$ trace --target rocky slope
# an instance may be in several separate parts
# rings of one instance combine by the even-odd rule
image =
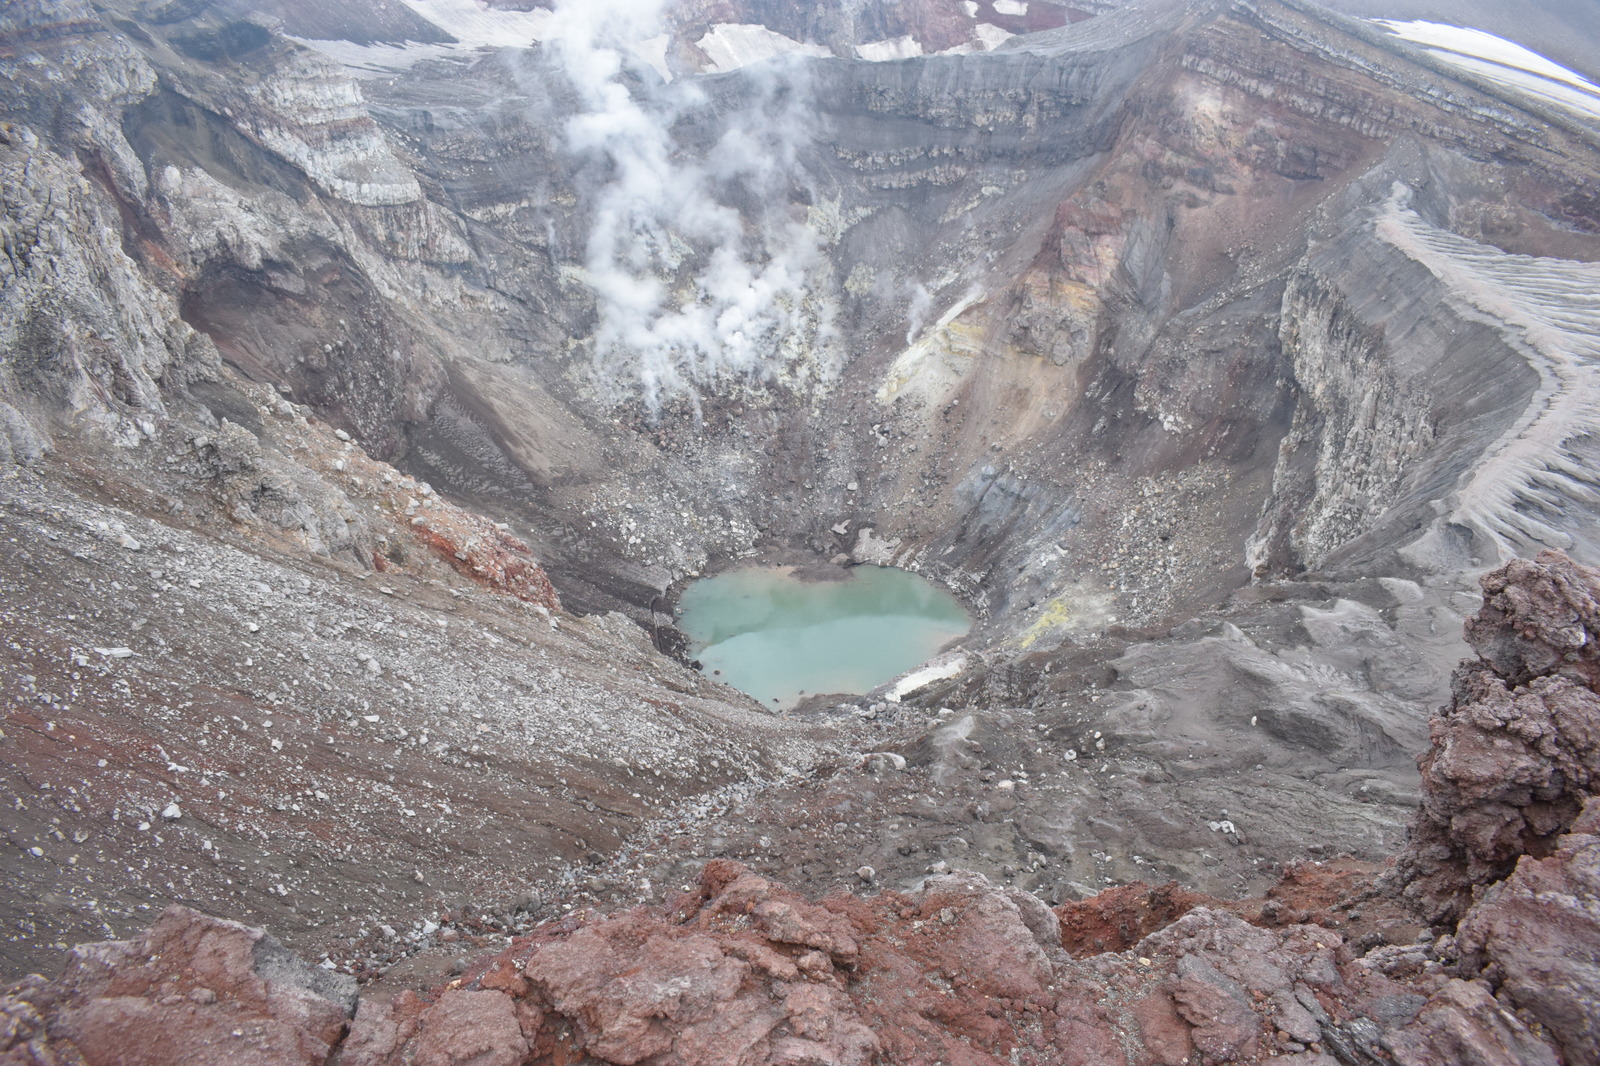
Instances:
[[[0,8],[0,479],[8,970],[48,967],[70,940],[128,935],[169,902],[270,927],[300,953],[343,971],[420,984],[459,945],[526,928],[534,909],[631,904],[690,890],[706,860],[731,856],[811,897],[849,883],[917,894],[929,874],[960,867],[1059,905],[1115,883],[1173,878],[1218,898],[1262,894],[1305,854],[1393,855],[1418,798],[1415,767],[1485,567],[1550,546],[1595,563],[1593,441],[1596,121],[1507,89],[1383,31],[1302,2],[915,5],[818,7],[809,23],[760,3],[660,11],[669,82],[641,52],[575,17],[530,49],[375,5],[17,1]],[[903,564],[949,584],[981,615],[963,674],[905,701],[818,699],[800,722],[776,721],[672,659],[671,597],[690,575],[764,553]],[[1460,910],[1460,870],[1501,872],[1524,835],[1552,844],[1566,817],[1544,813],[1474,851],[1438,857],[1437,907]],[[757,25],[832,54],[714,72],[704,35]],[[972,37],[982,24],[1043,31],[1002,43]]]
[[[77,948],[62,978],[13,985],[3,1002],[9,1025],[0,1048],[19,1062],[65,1062],[546,1063],[1066,1063],[1329,1063],[1594,1062],[1598,1056],[1600,819],[1592,783],[1600,766],[1600,701],[1590,661],[1600,574],[1550,552],[1535,563],[1518,561],[1484,579],[1488,604],[1467,630],[1480,657],[1457,670],[1457,699],[1436,718],[1415,834],[1385,878],[1345,862],[1296,866],[1264,900],[1225,904],[1176,888],[1133,885],[1052,910],[1034,896],[965,872],[928,877],[915,892],[835,893],[815,903],[727,859],[706,864],[696,889],[663,904],[604,918],[587,912],[541,926],[503,952],[473,957],[443,986],[356,1001],[350,982],[296,965],[259,932],[174,907],[140,941]],[[1453,912],[1430,906],[1434,930],[1407,925],[1401,898],[1459,901]],[[1450,840],[1465,840],[1482,858],[1450,863]],[[1492,780],[1502,785],[1492,798],[1463,788]],[[1529,826],[1537,836],[1468,826]]]

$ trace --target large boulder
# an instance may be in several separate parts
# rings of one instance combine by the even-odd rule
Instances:
[[[1575,564],[1562,553],[1546,551],[1534,561],[1516,560],[1482,578],[1485,605],[1465,631],[1480,660],[1462,662],[1453,679],[1454,699],[1431,723],[1432,745],[1422,759],[1422,803],[1397,869],[1405,892],[1429,921],[1448,927],[1459,921],[1473,902],[1474,890],[1507,878],[1522,855],[1548,856],[1600,784],[1600,697],[1593,688],[1600,679],[1600,571]]]
[[[63,975],[51,983],[35,976],[9,988],[0,1003],[6,1027],[0,1031],[0,1062],[101,1066],[275,1066],[321,1066],[341,1040],[357,999],[354,979],[303,964],[266,932],[173,906],[138,940],[83,945],[71,951]]]

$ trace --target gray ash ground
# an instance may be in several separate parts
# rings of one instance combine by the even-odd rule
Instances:
[[[4,869],[5,968],[46,968],[68,943],[125,935],[174,900],[275,929],[300,951],[360,964],[384,961],[426,922],[469,905],[507,916],[533,893],[549,896],[659,813],[726,783],[781,775],[779,752],[797,763],[812,759],[815,731],[796,731],[734,704],[738,697],[650,650],[646,633],[621,616],[580,619],[474,586],[440,563],[376,572],[275,550],[243,529],[217,537],[128,509],[149,499],[134,484],[109,491],[14,475],[0,482],[0,685],[5,832],[16,856]],[[359,946],[387,926],[377,958]]]

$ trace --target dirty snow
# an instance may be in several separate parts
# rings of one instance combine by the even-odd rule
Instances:
[[[904,697],[936,681],[946,680],[959,676],[966,668],[966,660],[963,655],[942,662],[938,661],[905,675],[893,684],[885,694],[884,698],[890,702],[898,703]]]
[[[908,35],[897,38],[860,44],[856,46],[856,52],[859,58],[871,62],[880,62],[919,57],[924,54],[920,42]]]
[[[505,47],[526,48],[542,38],[551,15],[548,11],[537,9],[526,12],[491,8],[479,0],[401,0],[413,11],[457,39],[457,43],[357,44],[349,41],[296,38],[299,42],[332,58],[354,77],[384,76],[408,69],[422,62],[469,56],[480,49]]]
[[[1424,21],[1373,20],[1401,38],[1423,46],[1432,55],[1460,69],[1487,79],[1499,85],[1591,117],[1600,118],[1600,87],[1580,75],[1519,44],[1480,30]]]
[[[666,60],[666,55],[671,42],[670,35],[662,34],[633,45],[632,50],[638,57],[657,71],[664,81],[669,82],[673,79]]]
[[[543,37],[552,13],[539,9],[525,12],[490,7],[481,0],[401,0],[414,12],[457,38],[464,47],[526,47]]]
[[[696,43],[710,61],[709,71],[722,73],[788,54],[795,54],[822,57],[832,55],[829,50],[816,44],[799,42],[761,25],[731,24],[718,24]]]
[[[975,34],[984,48],[991,50],[1008,40],[1014,35],[1009,31],[989,23],[981,23],[976,28]]]

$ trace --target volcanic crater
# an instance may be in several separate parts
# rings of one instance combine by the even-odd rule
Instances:
[[[235,1002],[272,1014],[274,980],[302,989],[322,1030],[259,1061],[468,1062],[478,1032],[491,1062],[713,1062],[739,989],[787,1003],[740,1062],[994,1062],[992,1041],[1055,1063],[1081,1038],[1106,1062],[1250,1061],[1279,1052],[1355,1063],[1436,1061],[1462,1032],[1523,1062],[1593,1061],[1594,965],[1568,974],[1578,1006],[1542,999],[1508,933],[1523,881],[1592,878],[1592,748],[1575,739],[1587,709],[1600,471],[1600,95],[1587,76],[1412,11],[1284,0],[859,4],[443,4],[13,0],[0,11],[0,579],[5,835],[0,951],[20,1036],[99,1055],[84,948],[50,986],[70,943],[123,940],[124,967],[153,943],[212,944]],[[973,630],[927,674],[851,697],[815,695],[781,716],[691,666],[674,607],[701,575],[753,565],[905,568],[949,589],[973,613]],[[1530,721],[1527,796],[1473,793],[1438,747],[1448,723],[1518,720]],[[611,986],[626,955],[668,984],[677,952],[705,963],[690,1006],[648,1005]],[[866,973],[916,975],[918,997],[983,986],[991,1021],[859,995]],[[1593,20],[1557,5],[1523,28],[1564,63]],[[266,929],[327,978],[239,975],[279,949],[232,922]],[[1492,4],[1451,16],[1514,36]],[[182,1011],[210,1011],[220,989],[184,986]],[[362,982],[354,1030],[332,974]],[[1282,982],[1241,977],[1244,957],[1270,958]]]

